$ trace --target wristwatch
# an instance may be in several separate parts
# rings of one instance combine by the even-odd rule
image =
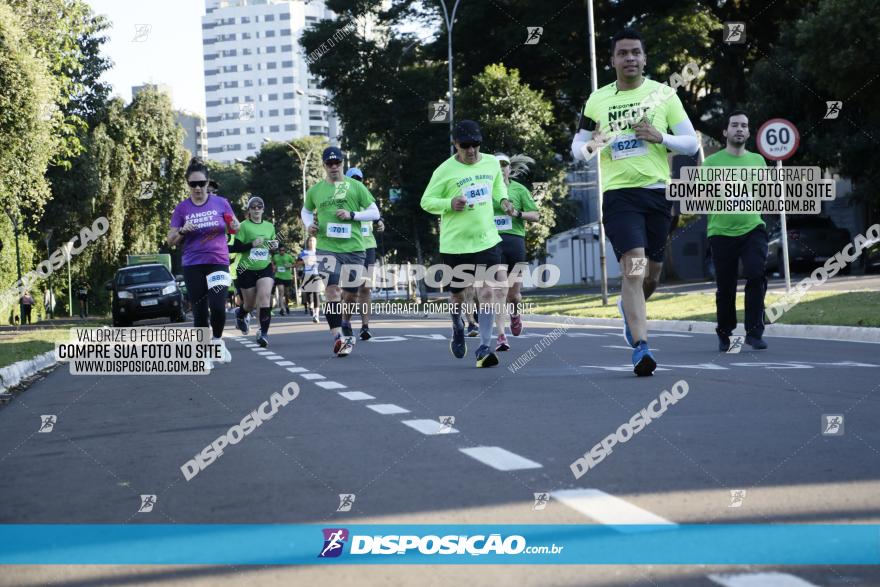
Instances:
[[[522,218],[523,216],[523,214],[521,210],[518,210],[517,213],[517,218]]]
[[[355,219],[355,213],[354,211],[350,211],[349,213],[350,217],[350,220],[354,221]]]

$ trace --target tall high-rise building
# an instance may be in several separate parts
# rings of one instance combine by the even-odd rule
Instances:
[[[206,0],[206,11],[202,24],[209,158],[229,162],[254,154],[265,139],[282,141],[309,135],[328,137],[332,144],[336,144],[339,132],[337,119],[331,108],[326,104],[327,92],[317,88],[317,80],[310,76],[304,53],[298,42],[303,30],[315,22],[334,17],[321,1],[287,0]]]

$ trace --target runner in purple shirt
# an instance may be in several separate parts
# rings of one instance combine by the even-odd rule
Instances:
[[[198,158],[192,158],[186,172],[186,177],[190,190],[190,197],[177,205],[173,213],[167,241],[170,246],[182,245],[183,274],[192,308],[195,327],[207,327],[210,321],[213,336],[212,343],[220,343],[226,320],[225,303],[230,282],[227,231],[234,233],[238,230],[239,224],[228,201],[216,195],[209,195],[207,189],[208,179],[206,165]],[[222,345],[223,362],[229,361],[229,352]]]

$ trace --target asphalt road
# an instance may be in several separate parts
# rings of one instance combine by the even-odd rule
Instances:
[[[228,339],[233,361],[204,376],[77,377],[58,367],[0,411],[0,523],[467,523],[582,524],[665,521],[679,523],[880,523],[880,355],[876,344],[770,338],[768,351],[719,354],[713,335],[656,332],[651,340],[661,368],[651,378],[635,378],[619,329],[530,323],[496,369],[475,369],[472,355],[478,339],[470,339],[467,359],[457,360],[449,354],[447,321],[385,319],[374,323],[375,340],[359,344],[348,359],[332,357],[327,329],[296,316],[274,320],[268,355],[247,338]],[[477,585],[734,585],[710,574],[745,573],[762,585],[880,585],[880,569],[868,567],[555,566],[356,567],[5,567],[0,570],[0,585],[270,584],[440,585],[463,581]],[[301,388],[300,396],[188,482],[179,467],[292,380]],[[687,382],[688,394],[577,480],[569,465],[679,380]],[[844,415],[842,435],[823,435],[825,414]],[[140,494],[156,494],[154,511],[139,514]],[[351,511],[338,513],[339,494],[356,494]],[[58,417],[52,433],[37,433],[45,413]],[[535,492],[551,493],[545,510],[533,509]],[[531,348],[532,354],[514,374],[508,367]],[[439,418],[453,416],[451,427],[439,434]],[[542,347],[540,340],[555,329],[558,339]],[[742,501],[730,492],[746,490]]]

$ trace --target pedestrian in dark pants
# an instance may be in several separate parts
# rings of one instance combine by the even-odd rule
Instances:
[[[22,295],[20,299],[22,319],[22,325],[31,323],[31,314],[34,301],[33,297],[30,295],[29,291],[25,291],[23,297]]]
[[[80,309],[80,316],[83,320],[87,317],[88,313],[88,296],[89,288],[87,284],[83,283],[77,290],[77,295],[79,303]]]
[[[726,352],[730,349],[730,337],[737,324],[736,311],[736,299],[739,262],[743,267],[743,277],[746,281],[745,294],[745,342],[757,350],[767,349],[767,343],[763,340],[764,324],[764,299],[767,288],[765,273],[765,264],[768,252],[768,236],[760,213],[740,214],[709,214],[707,229],[716,276],[716,291],[717,333],[719,340],[719,351]],[[745,150],[745,144],[749,136],[749,122],[745,112],[738,110],[728,115],[726,128],[723,132],[726,142],[726,148],[705,159],[703,166],[767,166],[761,155]]]

